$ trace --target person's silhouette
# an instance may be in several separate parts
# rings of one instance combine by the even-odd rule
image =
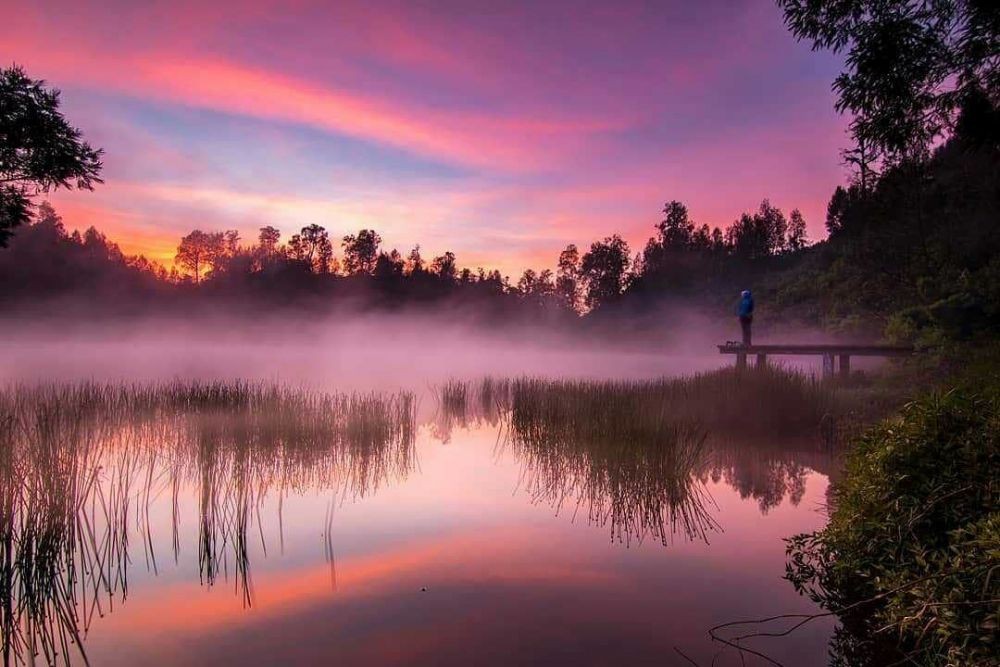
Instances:
[[[742,290],[741,297],[737,310],[742,332],[742,341],[744,346],[750,346],[752,343],[752,326],[754,306],[753,298],[750,290]]]

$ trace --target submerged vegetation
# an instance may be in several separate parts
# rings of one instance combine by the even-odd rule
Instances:
[[[147,567],[157,569],[148,513],[151,501],[164,492],[172,498],[174,559],[179,558],[178,497],[182,488],[193,488],[198,498],[198,564],[203,583],[211,585],[232,570],[246,605],[252,602],[249,549],[255,523],[266,553],[259,507],[268,493],[286,494],[316,487],[363,496],[393,477],[407,474],[414,464],[415,403],[411,393],[331,395],[260,383],[175,383],[157,385],[106,385],[96,384],[13,386],[0,390],[0,614],[4,664],[18,664],[37,655],[49,663],[73,661],[75,652],[86,661],[81,642],[95,616],[104,614],[126,595],[133,548],[128,539],[134,521],[139,525]]]
[[[788,577],[797,588],[840,617],[843,624],[834,641],[834,658],[841,665],[911,664],[916,665],[996,665],[1000,619],[1000,478],[1000,407],[995,400],[955,391],[922,399],[907,406],[901,417],[868,432],[849,455],[846,478],[836,492],[836,508],[827,527],[816,533],[796,536],[789,541]]]

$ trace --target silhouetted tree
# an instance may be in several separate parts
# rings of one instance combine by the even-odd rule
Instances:
[[[59,111],[59,90],[45,88],[45,81],[29,79],[22,68],[16,66],[0,70],[0,248],[6,247],[13,229],[29,220],[32,197],[59,187],[89,189],[100,180],[102,150],[93,148],[83,140],[80,130],[70,125]]]
[[[873,185],[878,173],[873,166],[877,160],[877,155],[869,146],[869,142],[864,137],[856,136],[854,148],[842,150],[841,155],[845,164],[849,165],[853,171],[852,179],[858,186],[862,195],[867,194]]]
[[[259,229],[258,244],[251,252],[251,270],[258,271],[262,271],[267,270],[278,263],[280,257],[281,249],[279,245],[281,233],[278,229],[272,226],[266,226]]]
[[[344,271],[350,275],[370,274],[374,272],[379,251],[379,246],[383,239],[373,230],[361,229],[357,235],[344,236],[342,242],[344,253]]]
[[[955,137],[961,141],[963,147],[978,150],[996,151],[1000,150],[1000,103],[993,99],[980,88],[974,87],[967,91],[962,101],[962,106],[955,125]]]
[[[660,235],[660,244],[667,249],[684,249],[691,244],[695,228],[694,223],[690,220],[687,208],[680,202],[675,200],[667,203],[664,207],[663,211],[665,218],[657,225]]]
[[[581,276],[586,286],[585,305],[592,310],[615,300],[620,296],[625,287],[630,263],[630,255],[628,244],[618,234],[606,238],[601,242],[595,242],[581,260]]]
[[[315,273],[323,273],[336,272],[333,263],[333,250],[329,235],[325,228],[316,224],[312,224],[302,228],[300,233],[295,235],[290,239],[288,247],[289,253],[293,259],[302,263]]]
[[[727,242],[735,256],[745,259],[754,260],[774,255],[784,250],[787,242],[786,236],[788,224],[782,212],[765,199],[755,214],[744,213],[727,231]]]
[[[264,254],[271,255],[276,253],[278,249],[281,234],[279,230],[272,226],[260,227],[258,239],[259,247]]]
[[[807,230],[806,223],[799,209],[793,209],[790,214],[788,224],[786,246],[787,250],[793,252],[800,250],[808,245]]]
[[[203,274],[213,270],[216,264],[225,253],[225,238],[222,232],[208,233],[198,230],[194,230],[182,239],[177,249],[174,261],[192,276],[195,283],[199,283]]]
[[[424,260],[422,258],[419,244],[411,249],[406,261],[406,271],[408,275],[419,274],[425,270]]]
[[[574,312],[578,312],[581,297],[580,274],[580,257],[576,244],[569,244],[559,255],[556,278],[556,289],[562,305],[569,310]]]
[[[379,279],[399,278],[403,276],[405,265],[404,261],[399,252],[394,248],[390,253],[380,252],[376,260],[373,275]]]
[[[845,188],[841,186],[837,186],[828,204],[825,224],[828,234],[832,236],[840,232],[843,227],[843,219],[848,203],[848,194]]]
[[[456,257],[453,252],[447,250],[443,255],[436,257],[433,261],[431,269],[434,274],[450,282],[455,281],[457,274]]]
[[[654,298],[658,294],[690,290],[695,283],[703,284],[718,273],[722,254],[728,249],[721,230],[705,224],[699,226],[690,218],[687,208],[680,202],[675,200],[667,203],[663,210],[664,218],[656,224],[657,234],[648,240],[642,252],[633,259],[630,284],[647,298]]]
[[[861,146],[897,158],[924,152],[942,132],[951,129],[957,110],[972,91],[984,91],[995,107],[1000,101],[1000,58],[996,47],[1000,40],[1000,22],[995,3],[964,0],[905,1],[863,0],[841,0],[826,3],[813,0],[779,0],[788,26],[796,38],[812,40],[813,48],[845,53],[846,69],[834,80],[838,111],[848,111],[855,116],[850,128]]]

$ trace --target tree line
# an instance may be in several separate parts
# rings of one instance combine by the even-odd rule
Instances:
[[[671,200],[642,252],[632,254],[628,243],[617,233],[592,243],[584,253],[573,243],[560,252],[554,269],[526,269],[515,281],[493,269],[460,267],[456,255],[451,250],[425,260],[418,244],[404,256],[396,249],[385,249],[380,233],[367,228],[341,237],[336,243],[324,226],[309,223],[286,240],[275,226],[260,227],[256,238],[246,243],[237,230],[208,231],[194,230],[180,240],[170,269],[141,257],[128,257],[93,226],[83,233],[67,231],[61,217],[49,203],[42,202],[32,220],[11,240],[11,248],[0,257],[0,273],[13,279],[19,273],[27,293],[39,294],[63,281],[78,285],[103,274],[125,276],[136,284],[158,283],[161,290],[177,289],[223,292],[250,292],[269,284],[282,291],[311,290],[336,281],[367,282],[394,288],[398,294],[436,292],[440,295],[475,286],[482,294],[514,297],[537,308],[583,314],[609,306],[643,283],[681,279],[677,272],[693,269],[685,261],[693,258],[712,263],[752,262],[806,248],[805,221],[796,209],[788,217],[765,199],[756,212],[743,214],[726,230],[695,225],[683,203]],[[43,254],[51,261],[37,262]]]
[[[710,257],[718,261],[750,262],[802,250],[808,245],[805,220],[797,208],[787,216],[765,199],[756,212],[743,214],[726,230],[696,224],[689,216],[687,206],[676,200],[664,205],[662,220],[655,225],[658,234],[648,240],[643,251],[632,256],[628,243],[616,234],[594,242],[582,255],[576,244],[569,244],[559,255],[555,269],[529,269],[514,281],[497,270],[458,268],[456,255],[451,250],[426,261],[418,244],[405,257],[396,249],[384,251],[380,234],[367,228],[341,238],[339,258],[327,229],[311,223],[282,244],[280,231],[272,226],[261,227],[255,244],[243,245],[236,230],[209,232],[195,230],[182,238],[176,252],[175,267],[166,277],[170,282],[232,280],[247,274],[273,275],[290,272],[316,276],[370,277],[380,280],[418,279],[426,274],[451,285],[490,284],[499,292],[514,294],[538,304],[579,313],[592,311],[616,300],[641,281],[661,280],[686,269],[683,257]]]

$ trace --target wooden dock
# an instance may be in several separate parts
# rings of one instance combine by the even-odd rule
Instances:
[[[913,346],[868,345],[818,344],[771,344],[747,346],[737,342],[731,342],[718,346],[720,353],[736,355],[737,368],[746,368],[748,355],[756,355],[756,364],[761,367],[767,363],[767,357],[771,355],[802,356],[823,356],[823,377],[831,377],[834,373],[834,360],[839,357],[839,369],[841,376],[847,377],[850,373],[850,357],[855,356],[899,357],[911,356],[914,352]]]

